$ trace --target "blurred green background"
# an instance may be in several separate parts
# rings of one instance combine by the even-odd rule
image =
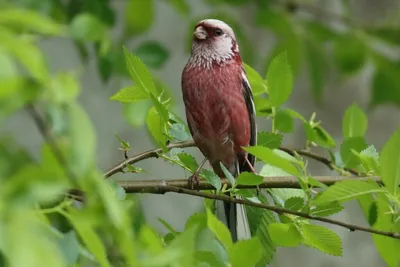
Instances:
[[[38,44],[52,73],[67,72],[79,76],[81,90],[79,100],[93,123],[97,137],[97,162],[100,169],[105,170],[123,159],[116,133],[132,145],[130,155],[153,148],[154,144],[144,124],[150,103],[121,104],[108,99],[122,87],[131,84],[125,69],[122,45],[140,57],[167,90],[164,95],[171,96],[175,111],[184,118],[180,84],[181,72],[189,56],[191,33],[194,23],[205,18],[215,18],[223,20],[232,26],[237,36],[243,60],[264,76],[269,62],[274,55],[286,50],[296,79],[292,95],[286,106],[292,108],[309,118],[314,111],[334,138],[340,143],[342,117],[345,109],[355,102],[367,111],[369,123],[366,139],[380,149],[389,136],[400,124],[400,0],[301,0],[297,1],[269,0],[73,0],[66,1],[47,0],[12,0],[13,4],[21,8],[32,9],[65,25],[67,33],[63,36],[39,38]],[[343,258],[328,256],[309,248],[280,248],[271,266],[314,266],[329,267],[353,265],[371,267],[385,266],[377,253],[370,236],[359,232],[351,233],[344,229],[333,227],[343,240],[344,248]],[[181,230],[186,220],[193,212],[202,208],[204,203],[199,199],[177,195],[151,196],[142,196],[142,203],[147,220],[161,231],[166,231],[156,218],[161,217]],[[12,135],[18,143],[29,150],[34,155],[38,157],[42,139],[28,115],[22,111],[14,113],[13,105],[9,103],[10,99],[1,98],[0,104],[11,108],[1,110],[0,118],[3,122],[0,131],[1,136]],[[121,179],[161,179],[183,178],[186,174],[180,169],[162,161],[150,159],[137,164],[148,172],[137,174],[121,174],[115,177]],[[346,206],[344,211],[334,217],[354,224],[367,225],[358,206],[354,203]],[[299,148],[304,142],[304,131],[301,124],[294,124],[288,131],[293,133],[285,138],[285,146]],[[19,67],[9,63],[6,53],[1,49],[0,59],[1,65],[0,75],[5,76]],[[333,174],[323,166],[310,162],[312,175],[328,175]],[[271,129],[266,120],[259,120],[259,129]],[[4,11],[0,17],[0,23],[10,19]],[[201,154],[195,149],[188,149],[201,159]],[[21,57],[30,57],[22,53]]]

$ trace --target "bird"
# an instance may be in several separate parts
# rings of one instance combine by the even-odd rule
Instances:
[[[199,174],[205,163],[208,160],[214,171],[221,179],[225,177],[222,165],[235,177],[244,172],[254,172],[255,157],[245,151],[243,147],[257,145],[257,127],[255,121],[256,112],[252,92],[240,54],[238,44],[233,29],[226,23],[217,19],[205,19],[198,22],[194,28],[190,56],[182,72],[181,81],[182,94],[188,127],[195,144],[205,157],[197,169],[189,179],[189,184],[192,189],[199,183]],[[217,217],[227,225],[234,242],[251,237],[246,211],[243,205],[226,202],[216,201]]]

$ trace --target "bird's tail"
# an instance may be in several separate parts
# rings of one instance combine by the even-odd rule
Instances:
[[[251,234],[245,207],[244,205],[228,202],[220,201],[216,201],[216,214],[219,219],[227,226],[231,234],[233,242],[240,240],[247,239],[251,239]],[[237,173],[240,173],[240,167],[237,168]],[[236,198],[240,199],[240,196],[236,196]]]

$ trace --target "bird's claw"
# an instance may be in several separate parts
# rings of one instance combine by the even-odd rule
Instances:
[[[200,177],[198,173],[196,173],[194,174],[188,178],[188,185],[190,189],[199,191],[200,183]]]

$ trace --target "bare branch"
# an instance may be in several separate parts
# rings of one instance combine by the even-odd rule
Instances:
[[[154,149],[138,154],[119,163],[105,172],[105,177],[107,178],[117,173],[122,172],[127,165],[131,165],[140,161],[151,158],[156,158],[163,153],[162,149],[158,148],[159,149]],[[332,170],[336,167],[335,163],[330,160],[329,159],[314,153],[308,150],[304,150],[292,149],[284,147],[280,147],[280,150],[287,152],[289,154],[293,155],[296,153],[303,156],[313,159],[324,164]],[[169,150],[173,148],[180,148],[195,147],[194,141],[192,140],[187,141],[169,144],[167,147]],[[360,177],[360,173],[355,170],[345,168],[344,170]]]
[[[351,231],[359,231],[400,239],[400,235],[399,233],[383,231],[370,228],[345,223],[340,221],[334,220],[327,218],[310,215],[306,213],[291,210],[279,207],[261,203],[252,202],[248,200],[239,199],[230,197],[225,195],[216,195],[204,192],[192,190],[184,188],[169,185],[164,181],[160,181],[158,187],[158,193],[162,194],[170,192],[189,195],[196,196],[204,198],[224,201],[234,203],[256,207],[263,209],[272,211],[279,214],[289,214],[317,221],[324,222],[329,224],[336,225],[349,229]]]
[[[189,188],[187,179],[177,179],[173,180],[146,180],[134,181],[130,180],[122,181],[116,181],[116,183],[123,187],[126,193],[149,193],[156,194],[160,193],[160,184],[187,189]],[[301,188],[297,178],[292,176],[282,176],[278,177],[265,177],[263,182],[259,186],[259,188]],[[379,184],[383,183],[379,177],[362,177],[334,176],[313,176],[314,179],[328,186],[330,186],[340,181],[350,180],[369,181],[373,180]],[[211,190],[215,188],[205,180],[201,180],[199,186],[199,190]],[[236,188],[241,189],[255,189],[255,186],[241,185],[237,185]],[[227,179],[221,179],[222,185],[226,184],[226,188],[230,188],[231,185]]]

